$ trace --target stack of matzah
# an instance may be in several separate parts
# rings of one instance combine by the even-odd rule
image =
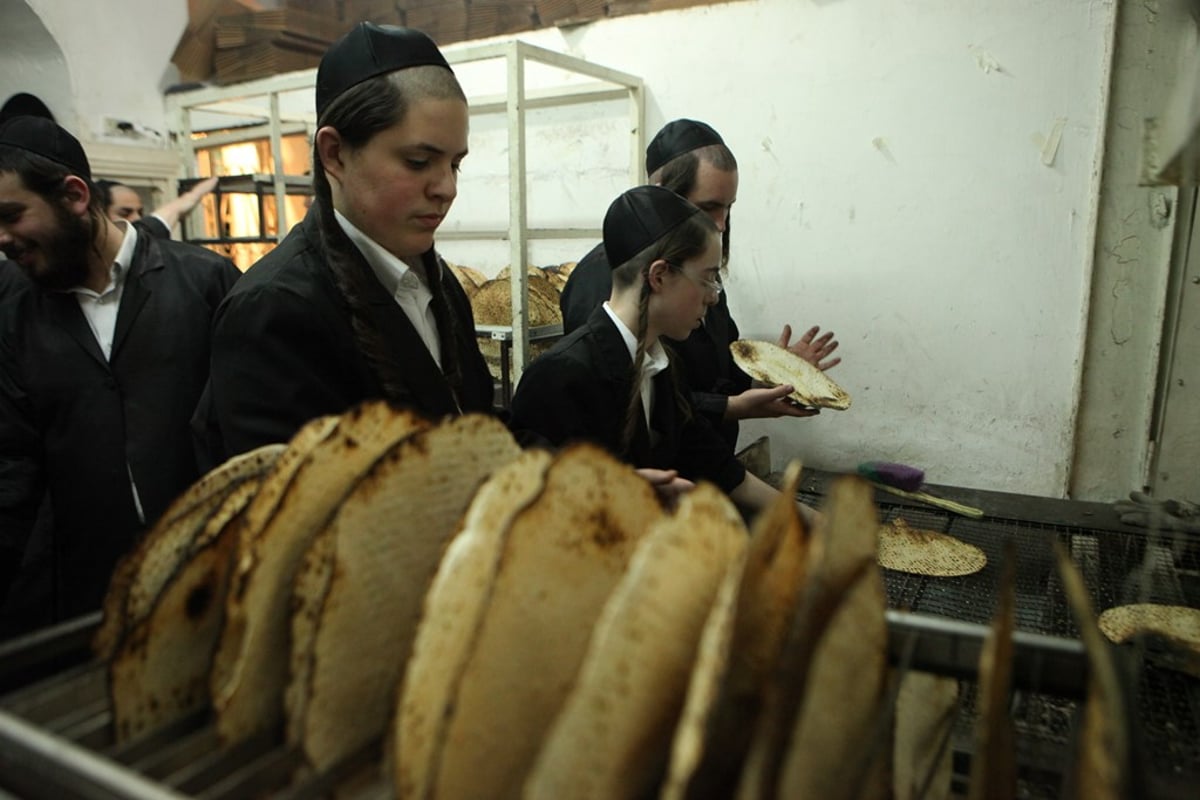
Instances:
[[[591,445],[522,452],[495,418],[469,415],[435,424],[377,403],[313,421],[288,443],[256,451],[220,467],[179,499],[121,568],[109,594],[98,650],[110,662],[110,685],[118,740],[153,731],[198,708],[211,707],[223,745],[271,735],[304,757],[299,779],[354,767],[380,792],[402,798],[478,798],[949,797],[950,753],[944,746],[957,704],[957,682],[914,673],[891,676],[877,546],[880,534],[870,485],[855,477],[835,482],[816,528],[807,529],[794,500],[800,468],[789,468],[781,494],[748,530],[726,495],[703,483],[668,510],[637,472]],[[975,786],[1008,786],[1014,770],[1006,717],[1012,622],[1007,601],[981,668],[986,696]],[[1119,757],[1121,744],[1103,738],[1117,707],[1109,687],[1091,712],[1087,759]]]
[[[512,324],[511,273],[507,266],[489,281],[477,269],[448,263],[471,300],[475,324],[481,326],[508,326]],[[530,328],[561,323],[560,293],[576,263],[570,262],[558,265],[527,268],[527,323]],[[480,349],[494,378],[499,380],[502,374],[500,342],[489,338],[480,338]],[[538,356],[553,344],[550,340],[542,340],[531,343],[531,357]]]

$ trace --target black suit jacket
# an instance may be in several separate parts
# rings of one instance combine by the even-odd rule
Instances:
[[[673,351],[677,354],[692,405],[725,439],[731,452],[737,447],[738,421],[723,419],[729,396],[740,394],[751,386],[751,379],[734,364],[728,345],[739,338],[738,328],[729,311],[726,294],[722,291],[717,303],[708,309],[703,326],[693,331],[685,341],[671,341]],[[604,247],[601,243],[581,259],[569,277],[559,299],[564,322],[564,333],[568,334],[584,325],[594,310],[610,297],[612,286],[611,270]]]
[[[139,234],[133,259],[124,280],[110,359],[105,359],[74,294],[42,291],[23,278],[18,291],[7,291],[0,307],[0,559],[10,564],[23,553],[44,494],[48,491],[53,519],[52,544],[56,619],[73,616],[98,607],[116,560],[132,545],[142,529],[128,480],[132,472],[147,524],[152,524],[174,498],[198,478],[188,423],[207,377],[211,318],[221,300],[240,274],[231,262],[205,249]]]
[[[163,239],[171,239],[171,230],[162,220],[151,214],[140,219],[134,223],[139,229],[139,231],[143,231],[156,238]]]
[[[654,377],[655,401],[651,420],[655,435],[652,439],[643,414],[629,448],[621,448],[622,430],[631,389],[632,359],[619,332],[603,308],[596,308],[585,325],[560,341],[526,368],[512,400],[510,426],[524,443],[542,443],[558,447],[580,440],[596,443],[633,466],[677,470],[688,480],[707,479],[729,492],[744,480],[745,470],[704,418],[693,414],[688,401],[678,390],[678,376],[673,366]]]
[[[315,207],[275,249],[251,268],[221,306],[215,320],[209,393],[195,423],[217,460],[272,442],[285,442],[306,422],[320,415],[339,414],[364,400],[382,398],[384,393],[354,337],[350,311],[324,258]],[[460,284],[448,269],[443,269],[431,250],[426,256],[427,275],[436,279],[456,320],[455,348],[463,382],[458,398],[404,312],[374,276],[364,258],[355,250],[356,265],[364,272],[372,321],[385,337],[394,363],[400,367],[407,397],[397,402],[431,419],[467,411],[491,411],[494,397],[493,379],[478,348],[469,302]]]
[[[0,303],[4,303],[9,297],[13,297],[27,290],[29,286],[28,280],[17,263],[7,260],[0,252]]]

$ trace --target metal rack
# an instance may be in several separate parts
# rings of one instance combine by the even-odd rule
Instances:
[[[951,738],[956,786],[961,788],[969,772],[976,709],[974,680],[994,601],[1000,556],[1006,537],[1018,540],[1017,630],[1014,635],[1013,701],[1010,712],[1018,731],[1018,778],[1023,798],[1063,797],[1087,679],[1087,660],[1046,555],[1055,539],[1072,546],[1098,609],[1117,602],[1125,578],[1154,551],[1153,535],[1119,524],[1109,506],[942,487],[939,493],[988,510],[984,520],[968,520],[885,494],[876,498],[883,519],[902,515],[914,525],[944,530],[984,548],[990,565],[977,575],[948,579],[920,578],[884,570],[890,657],[899,671],[914,670],[958,678],[962,687],[956,725]],[[86,645],[99,619],[97,615],[0,647],[0,789],[31,797],[136,798],[236,798],[264,792],[291,798],[324,796],[335,785],[346,789],[340,796],[372,799],[387,796],[388,787],[378,774],[378,742],[327,774],[295,776],[300,757],[281,744],[278,734],[220,749],[208,713],[198,713],[122,746],[113,744],[104,665],[91,661]],[[1137,709],[1135,759],[1146,786],[1139,796],[1163,800],[1191,797],[1200,775],[1200,681],[1153,665],[1132,647],[1114,648]],[[1157,590],[1183,593],[1161,598],[1200,605],[1200,543],[1190,542],[1170,559],[1180,583]],[[806,479],[800,498],[819,505],[827,477],[817,473]]]
[[[13,643],[5,652],[18,653],[26,666],[37,664],[41,658],[73,655],[76,662],[50,677],[0,698],[0,787],[32,797],[128,798],[160,800],[194,797],[233,799],[264,791],[286,797],[317,797],[334,785],[342,785],[346,797],[371,798],[388,789],[377,773],[379,743],[354,756],[328,774],[306,776],[292,782],[301,761],[297,753],[280,744],[278,736],[259,737],[230,748],[219,748],[208,712],[197,713],[121,746],[112,741],[105,666],[86,659],[86,640],[99,622],[94,614],[51,632],[40,633],[35,641]],[[890,647],[893,662],[906,661],[905,668],[972,677],[987,627],[889,610]],[[1015,686],[1064,691],[1076,697],[1082,690],[1083,656],[1079,642],[1020,633],[1016,639]]]
[[[182,238],[194,244],[204,245],[209,244],[251,243],[277,241],[278,236],[268,236],[264,233],[268,229],[265,197],[274,193],[277,178],[271,174],[258,173],[249,175],[220,176],[212,192],[216,209],[220,209],[222,196],[229,194],[240,194],[255,195],[257,202],[259,236],[243,237],[219,236],[214,238],[197,235],[189,228],[191,220],[187,214],[181,220]],[[312,185],[310,176],[288,176],[282,178],[285,195],[312,196]],[[177,181],[180,194],[188,191],[204,179],[188,178]]]
[[[513,388],[513,381],[511,367],[512,344],[515,338],[513,326],[476,325],[476,336],[498,341],[500,345],[500,379],[501,405],[507,407],[511,400]],[[528,341],[532,342],[556,339],[562,335],[564,326],[560,323],[550,325],[527,327]]]
[[[578,239],[596,242],[601,236],[600,228],[545,228],[529,226],[526,160],[527,147],[526,114],[531,110],[610,100],[626,100],[629,119],[629,185],[641,184],[643,175],[642,159],[645,147],[643,81],[638,77],[519,41],[446,49],[447,60],[453,65],[502,59],[505,65],[506,89],[503,95],[473,98],[470,104],[471,115],[504,113],[507,120],[507,135],[509,186],[509,224],[507,230],[467,230],[439,233],[439,238],[446,241],[458,239],[495,239],[508,241],[512,297],[512,322],[509,339],[500,339],[511,353],[511,374],[506,398],[530,359],[531,334],[527,313],[528,279],[524,266],[528,264],[528,242],[539,239]],[[594,82],[533,91],[527,88],[526,67],[530,61],[588,78]]]
[[[307,70],[224,87],[208,87],[166,95],[166,109],[169,128],[179,152],[181,170],[187,179],[197,179],[197,150],[267,139],[274,172],[260,176],[258,192],[268,186],[276,201],[275,241],[282,240],[290,227],[284,202],[289,182],[302,177],[285,175],[282,142],[284,136],[302,134],[310,139],[315,131],[316,115],[311,102],[315,83],[315,70]],[[194,231],[204,227],[193,222]]]
[[[1075,622],[1067,606],[1054,563],[1053,542],[1065,544],[1083,574],[1096,612],[1129,602],[1155,602],[1200,607],[1200,538],[1184,536],[1168,545],[1157,533],[1121,524],[1110,505],[934,485],[931,493],[986,510],[983,520],[967,519],[915,501],[880,493],[875,496],[882,522],[901,516],[914,527],[947,533],[984,550],[989,562],[979,574],[955,578],[930,578],[883,570],[892,639],[903,630],[913,630],[912,668],[961,678],[967,690],[961,695],[955,739],[956,773],[964,776],[972,745],[970,721],[976,716],[973,672],[978,653],[973,646],[993,616],[1005,543],[1010,539],[1017,543],[1013,719],[1018,729],[1018,764],[1024,764],[1022,797],[1051,798],[1060,796],[1088,674]],[[1137,712],[1134,722],[1141,751],[1136,753],[1146,785],[1143,796],[1155,798],[1191,797],[1200,778],[1200,680],[1156,665],[1134,646],[1112,647]],[[803,501],[818,505],[833,475],[826,472],[807,472],[799,496]]]

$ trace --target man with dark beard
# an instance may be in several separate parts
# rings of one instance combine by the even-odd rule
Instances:
[[[206,250],[141,234],[129,224],[106,218],[80,143],[50,120],[23,116],[0,125],[0,248],[13,263],[0,264],[6,272],[0,306],[0,599],[17,576],[43,497],[49,495],[53,620],[65,619],[98,607],[116,561],[182,490],[198,477],[188,424],[207,377],[211,315],[239,274],[230,261]],[[22,620],[0,619],[0,629],[13,633]],[[8,598],[7,607],[17,607],[23,598]]]

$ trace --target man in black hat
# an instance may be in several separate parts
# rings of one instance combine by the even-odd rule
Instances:
[[[361,23],[329,48],[318,67],[313,165],[314,201],[306,216],[273,251],[253,266],[221,307],[215,324],[209,403],[198,417],[210,450],[226,457],[271,442],[284,441],[313,417],[341,413],[366,399],[384,399],[430,418],[493,408],[493,381],[476,342],[470,304],[460,284],[434,251],[434,235],[456,197],[458,168],[467,151],[468,117],[466,98],[447,62],[427,35],[408,28]]]
[[[721,433],[731,451],[736,447],[739,419],[813,415],[818,412],[799,408],[787,402],[782,387],[752,388],[752,380],[733,363],[728,344],[740,337],[723,291],[716,304],[710,307],[703,326],[681,341],[670,343],[683,366],[693,405]],[[646,165],[650,184],[672,189],[709,214],[723,234],[723,261],[729,261],[729,211],[736,200],[738,184],[737,161],[718,133],[704,122],[679,118],[662,127],[646,148]],[[580,261],[568,279],[560,299],[565,334],[583,325],[593,310],[608,299],[612,288],[611,267],[603,245],[599,244]],[[842,360],[831,355],[839,346],[831,332],[820,335],[816,325],[792,343],[790,326],[785,326],[778,343],[821,369],[830,369]]]
[[[53,522],[50,538],[55,620],[98,608],[116,561],[177,495],[198,477],[188,424],[206,378],[212,313],[239,275],[232,263],[208,250],[154,239],[105,216],[82,147],[70,134],[49,120],[22,116],[0,125],[0,248],[14,263],[2,263],[10,287],[0,302],[0,598],[17,574],[43,497],[48,493]],[[9,619],[8,632],[22,621]]]

